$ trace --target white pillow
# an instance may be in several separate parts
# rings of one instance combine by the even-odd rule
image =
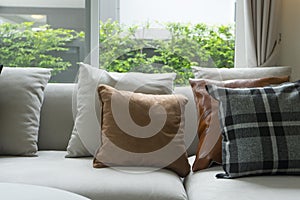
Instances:
[[[196,79],[209,79],[223,81],[227,80],[240,79],[246,79],[261,78],[273,76],[291,76],[292,67],[287,66],[265,67],[240,68],[205,68],[201,67],[193,66],[192,69]]]
[[[51,69],[39,68],[15,68],[5,67],[0,76],[0,155],[35,156],[38,148],[37,146],[38,132],[40,123],[40,112],[44,96],[44,89],[51,75]]]
[[[94,155],[101,144],[101,139],[100,135],[101,127],[99,122],[101,121],[101,107],[97,91],[97,87],[101,84],[105,84],[116,88],[116,89],[152,94],[173,94],[173,82],[176,76],[176,73],[155,74],[133,73],[135,72],[127,73],[121,73],[111,72],[109,73],[104,70],[96,68],[86,64],[81,63],[79,68],[78,85],[77,95],[75,95],[76,99],[75,105],[77,109],[75,109],[76,117],[71,137],[67,149],[67,153],[66,157],[81,157]]]

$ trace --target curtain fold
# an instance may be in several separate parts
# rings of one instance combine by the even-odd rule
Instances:
[[[279,25],[281,4],[281,0],[244,0],[244,17],[245,39],[245,63],[248,67],[265,66],[269,66],[276,65],[280,46],[281,35],[278,31]]]

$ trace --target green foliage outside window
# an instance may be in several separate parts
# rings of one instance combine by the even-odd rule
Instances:
[[[84,37],[84,33],[79,33],[75,31],[61,28],[57,29],[52,29],[49,25],[41,26],[35,30],[32,22],[27,22],[19,24],[14,24],[6,23],[0,24],[0,61],[4,66],[17,67],[36,67],[53,68],[52,74],[55,74],[66,69],[71,66],[71,62],[65,61],[60,57],[51,55],[51,52],[62,52],[70,50],[66,46],[66,44],[75,40],[75,39]]]
[[[198,24],[168,23],[163,25],[166,30],[170,32],[170,38],[166,39],[142,39],[136,38],[136,31],[141,27],[136,25],[128,27],[121,25],[117,22],[106,21],[108,22],[100,22],[100,60],[100,67],[109,71],[120,72],[139,71],[137,72],[154,73],[175,72],[177,75],[176,84],[187,84],[189,78],[193,77],[191,66],[214,67],[233,67],[234,59],[234,27],[229,25],[213,26],[209,26],[205,24]],[[63,52],[68,51],[67,44],[75,40],[84,38],[84,33],[61,28],[57,29],[53,29],[48,25],[42,26],[35,30],[33,23],[27,22],[26,23],[14,24],[5,23],[0,25],[0,62],[6,66],[17,67],[40,67],[53,68],[53,75],[66,69],[71,66],[71,63],[51,54],[53,52]],[[152,27],[149,23],[142,27],[145,33]]]
[[[229,68],[234,66],[234,42],[235,38],[233,25],[210,26],[205,24],[194,24],[196,25],[177,23],[168,23],[163,26],[170,32],[171,38],[163,40],[159,39],[153,39],[149,40],[136,38],[136,31],[141,27],[135,26],[125,27],[116,22],[107,21],[106,23],[100,22],[100,67],[110,71],[120,72],[137,71],[151,73],[175,72],[177,75],[176,84],[187,84],[189,78],[193,77],[191,66],[214,67],[225,67]],[[142,28],[145,32],[151,27],[148,23]]]

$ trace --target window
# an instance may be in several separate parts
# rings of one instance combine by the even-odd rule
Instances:
[[[186,84],[189,78],[193,76],[191,69],[192,65],[207,67],[233,67],[235,32],[234,28],[235,0],[148,0],[21,0],[0,0],[0,11],[0,60],[7,66],[26,66],[49,67],[54,69],[51,82],[74,82],[78,69],[78,62],[83,61],[110,71],[124,72],[137,71],[152,73],[167,72],[177,72],[176,84]]]
[[[216,0],[154,0],[150,1],[146,0],[125,0],[113,1],[109,7],[106,0],[100,1],[105,8],[115,7],[115,15],[110,16],[111,20],[106,16],[101,17],[102,22],[100,26],[100,67],[104,68],[110,71],[126,72],[128,71],[155,72],[177,72],[176,84],[187,84],[188,78],[193,77],[191,66],[194,65],[205,67],[233,67],[234,63],[234,43],[235,37],[234,30],[235,0],[226,0],[222,1]],[[112,9],[110,13],[114,13]]]
[[[0,14],[0,24],[7,23],[15,24],[19,23],[30,22],[34,22],[33,27],[37,27],[41,26],[46,25],[47,20],[47,16],[45,15],[39,15],[35,14],[29,15],[9,14]]]
[[[74,82],[77,72],[78,67],[77,62],[82,61],[86,57],[84,49],[86,48],[84,36],[85,28],[85,0],[65,0],[63,1],[57,0],[1,0],[0,5],[0,60],[5,66],[20,67],[27,67],[29,66],[53,68],[51,82]]]
[[[230,24],[234,23],[234,18],[235,0],[168,0],[150,0],[152,1],[144,0],[120,0],[120,23],[127,24],[137,24],[141,23],[148,22],[152,23],[156,21],[161,22],[170,22],[189,23],[198,24],[196,23],[219,24]]]

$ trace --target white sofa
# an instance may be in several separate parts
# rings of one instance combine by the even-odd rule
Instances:
[[[137,168],[126,171],[119,171],[110,168],[96,169],[92,167],[92,157],[80,158],[65,158],[67,145],[73,128],[72,99],[74,84],[48,84],[45,91],[45,98],[42,109],[38,144],[39,150],[37,157],[20,157],[4,156],[0,157],[0,182],[6,182],[32,184],[52,187],[61,189],[76,193],[95,200],[117,200],[121,199],[136,200],[150,200],[154,199],[163,200],[167,199],[174,200],[212,200],[216,199],[229,200],[235,199],[240,200],[263,200],[267,199],[278,200],[296,200],[300,198],[300,176],[263,176],[234,179],[219,179],[215,178],[216,174],[222,171],[220,166],[213,167],[205,170],[194,173],[191,172],[185,179],[182,179],[173,172],[164,169],[157,171],[146,173]],[[188,97],[190,102],[187,107],[186,111],[186,115],[187,137],[187,143],[192,143],[189,147],[188,152],[190,156],[189,161],[192,166],[198,140],[196,136],[196,109],[193,98],[191,88],[187,87],[175,87],[175,92],[184,94]]]

